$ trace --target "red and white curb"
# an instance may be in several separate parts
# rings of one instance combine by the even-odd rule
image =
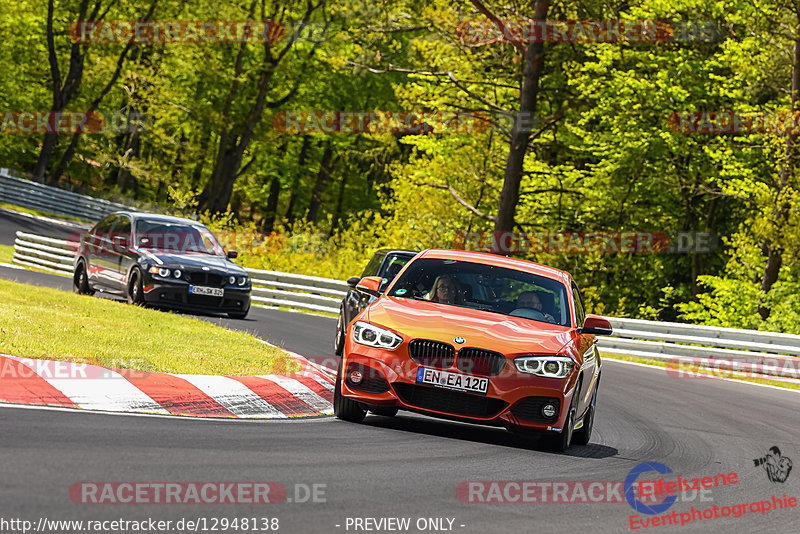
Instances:
[[[253,376],[223,376],[162,373],[110,368],[78,363],[21,358],[8,355],[0,355],[0,403],[63,407],[96,411],[225,418],[276,419],[331,415],[334,379],[316,365],[299,355],[290,353],[303,370],[295,373]]]

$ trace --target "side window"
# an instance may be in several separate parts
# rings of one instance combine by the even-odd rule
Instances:
[[[386,254],[380,253],[376,253],[370,261],[362,274],[362,278],[368,276],[374,276],[378,274],[378,271],[385,255]]]
[[[583,325],[585,318],[585,311],[580,293],[577,287],[573,281],[572,287],[573,299],[575,303],[576,315],[576,321],[577,327],[581,327]]]
[[[380,272],[376,275],[387,279],[387,284],[392,281],[397,274],[409,262],[410,258],[396,254],[392,254],[386,257],[386,261],[384,261],[380,271]]]
[[[98,223],[93,230],[93,233],[98,235],[105,234],[109,233],[113,224],[116,220],[118,216],[117,215],[113,215],[105,218]]]
[[[94,234],[99,237],[105,239],[111,239],[111,228],[119,215],[112,215],[109,217],[107,217],[98,223],[94,228]]]
[[[116,221],[113,225],[112,230],[112,235],[120,235],[129,236],[131,232],[131,220],[126,216],[119,216]]]

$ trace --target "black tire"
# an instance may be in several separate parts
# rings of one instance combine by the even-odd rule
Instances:
[[[581,385],[579,381],[574,390],[567,417],[564,424],[562,431],[558,434],[548,436],[549,445],[552,450],[556,452],[564,452],[571,446],[574,431],[576,407]]]
[[[370,407],[369,411],[374,414],[386,417],[392,417],[396,416],[399,410],[397,407]]]
[[[248,308],[241,312],[228,312],[227,314],[229,318],[238,320],[245,319],[249,312],[250,306],[248,303]]]
[[[77,294],[86,295],[92,295],[96,292],[88,285],[88,275],[84,263],[81,259],[76,266],[73,277],[73,292]]]
[[[342,364],[341,361],[338,369],[334,392],[334,415],[338,418],[350,422],[359,423],[363,421],[366,415],[366,409],[359,403],[343,396],[341,392],[341,385],[343,380],[342,371]]]
[[[142,281],[142,276],[141,272],[138,268],[134,268],[131,272],[128,286],[127,297],[127,303],[135,305],[144,305],[145,302]]]
[[[590,442],[595,414],[596,408],[596,400],[599,382],[597,382],[595,388],[592,399],[592,400],[583,421],[583,426],[574,432],[572,440],[573,443],[579,445],[586,445]]]
[[[335,338],[334,343],[334,351],[336,355],[341,356],[342,354],[345,342],[344,319],[344,310],[340,308],[340,312],[337,321]]]

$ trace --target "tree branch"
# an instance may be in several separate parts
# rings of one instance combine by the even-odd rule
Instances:
[[[480,218],[493,222],[496,220],[495,217],[484,213],[477,209],[462,198],[452,186],[432,183],[425,183],[415,182],[415,185],[420,186],[427,186],[439,189],[443,189],[449,191],[456,201]]]
[[[492,21],[499,29],[503,35],[506,35],[505,24],[495,15],[490,11],[478,0],[470,0],[477,10]],[[526,52],[526,47],[521,41],[511,41],[511,44],[524,55]]]

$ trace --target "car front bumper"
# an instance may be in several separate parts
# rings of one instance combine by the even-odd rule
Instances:
[[[369,406],[394,407],[437,417],[474,423],[505,427],[510,430],[537,433],[560,432],[564,426],[575,389],[578,373],[574,371],[564,379],[546,378],[518,372],[510,360],[498,375],[490,377],[486,396],[417,383],[417,371],[422,366],[412,360],[402,346],[393,351],[367,347],[356,343],[348,336],[342,363],[342,395]],[[350,382],[349,373],[355,368],[362,372],[364,378],[360,384]],[[556,415],[549,418],[543,415],[541,407],[552,403],[556,408]],[[448,368],[452,372],[461,372],[456,369]]]
[[[227,286],[223,288],[224,293],[222,297],[193,294],[189,292],[190,284],[183,281],[166,281],[157,279],[152,276],[142,284],[145,302],[152,306],[193,311],[219,313],[230,313],[243,312],[249,309],[250,303],[250,286],[240,287],[231,287]]]

